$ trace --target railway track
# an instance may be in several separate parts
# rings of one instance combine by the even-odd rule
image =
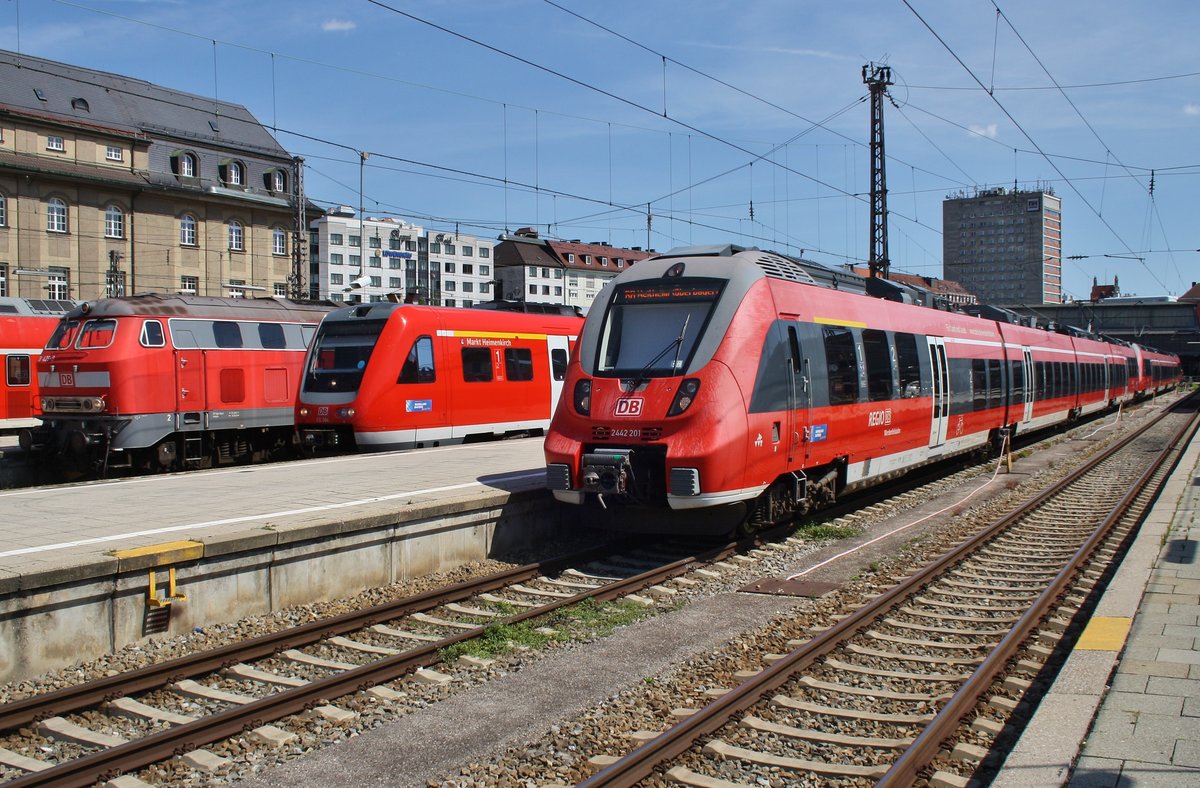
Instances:
[[[853,784],[908,785],[919,779],[936,779],[938,785],[964,785],[1048,658],[1094,585],[1134,531],[1184,444],[1200,423],[1193,396],[1186,412],[1171,412],[1115,444],[1017,510],[878,595],[809,640],[791,640],[789,654],[759,654],[760,666],[735,687],[714,688],[716,699],[701,707],[676,710],[682,720],[619,759],[592,760],[600,770],[581,784],[585,787],[677,784],[708,788],[773,784],[802,785]]]
[[[767,545],[778,532],[704,548],[675,541],[661,546],[608,545],[569,556],[531,564],[442,589],[69,688],[0,705],[0,771],[9,786],[86,786],[180,755],[198,769],[219,770],[221,758],[200,748],[242,734],[285,745],[291,735],[269,723],[306,711],[335,722],[352,713],[332,705],[333,699],[365,691],[386,702],[400,697],[386,685],[402,679],[436,683],[448,678],[434,669],[449,648],[486,635],[500,625],[517,625],[590,600],[607,601],[622,598],[647,607],[698,581],[683,577],[703,566],[733,568],[725,560],[748,560],[738,554]],[[55,755],[56,763],[37,757],[48,751]]]

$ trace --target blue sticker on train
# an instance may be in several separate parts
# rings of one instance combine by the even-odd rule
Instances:
[[[827,436],[827,424],[813,425],[810,432],[811,442],[818,442],[826,440]]]
[[[432,408],[432,400],[406,400],[405,407],[407,413],[431,412]]]

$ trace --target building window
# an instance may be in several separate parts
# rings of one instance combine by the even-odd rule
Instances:
[[[538,288],[536,284],[531,284],[527,287],[529,287],[529,294],[537,296],[538,292]]]
[[[286,189],[286,175],[284,171],[280,169],[276,169],[273,173],[272,178],[272,187],[275,192],[284,192]]]
[[[377,256],[369,257],[368,266],[374,268],[382,268],[382,258]]]
[[[389,288],[394,289],[398,289],[402,287],[402,282],[401,278],[397,277],[389,277]]]
[[[197,223],[195,217],[189,214],[184,214],[180,220],[180,244],[186,246],[197,246]]]
[[[0,227],[6,226],[6,199],[4,195],[0,193]]]
[[[120,146],[107,145],[106,148],[106,159],[109,161],[116,161],[118,162],[123,160],[123,152]]]
[[[198,276],[191,276],[185,275],[181,277],[180,292],[186,294],[194,294],[198,293]]]
[[[361,237],[358,235],[350,235],[348,241],[348,245],[355,247],[360,247],[361,243]]]
[[[601,267],[607,267],[609,262],[607,257],[603,256],[598,257]]]
[[[474,268],[473,264],[464,263],[462,269],[462,273],[465,275],[474,275]]]
[[[443,289],[448,292],[454,292],[457,286],[455,280],[445,280],[443,283]]]
[[[456,264],[452,262],[445,262],[445,273],[456,273]]]
[[[429,252],[432,254],[441,254],[441,244],[438,242],[431,242],[429,245]]]
[[[343,278],[343,274],[339,273],[330,273],[330,285],[342,285],[344,280]]]
[[[397,270],[401,268],[401,259],[393,257],[389,259],[389,268]]]
[[[462,283],[462,292],[474,292],[474,288],[472,282],[467,281]]]
[[[234,298],[245,298],[245,292],[243,288],[246,281],[238,279],[231,279],[229,283],[229,297]],[[224,344],[218,338],[218,346],[225,347],[239,346],[240,345]],[[240,334],[240,330],[237,329],[235,323],[227,323],[223,325],[234,327],[232,328]],[[214,325],[214,329],[223,324],[218,323]]]
[[[342,265],[344,260],[343,254],[339,253],[330,253],[330,264],[335,265]]]
[[[47,150],[59,152],[65,151],[65,142],[63,137],[58,135],[47,135]]]
[[[287,237],[285,231],[281,228],[273,228],[272,235],[272,253],[275,255],[287,255]]]
[[[287,297],[287,289],[285,283],[278,283],[274,283],[273,290],[275,296],[280,297]]]
[[[124,225],[124,215],[122,209],[114,205],[107,208],[105,214],[105,237],[119,239],[124,237],[123,229]]]
[[[349,265],[356,267],[361,267],[361,255],[349,255]]]
[[[381,238],[378,236],[372,236],[368,238],[368,244],[369,248],[374,249],[381,249]]]
[[[330,245],[343,245],[343,235],[339,233],[330,234]]]
[[[225,167],[226,175],[225,179],[228,186],[240,186],[245,182],[243,166],[238,162],[231,162]]]
[[[485,259],[490,258],[490,249],[487,247],[479,247],[479,257]]]
[[[567,260],[570,264],[575,262],[575,254],[573,253],[567,253]]]
[[[7,277],[8,268],[7,264],[0,264],[0,297],[6,297],[9,295]]]
[[[64,233],[68,232],[68,220],[67,205],[65,201],[59,198],[52,198],[48,201],[47,208],[47,232]]]
[[[69,270],[64,268],[56,267],[51,267],[48,285],[48,298],[52,300],[65,300],[69,299]]]
[[[451,255],[456,253],[454,244],[446,243],[444,245],[444,250],[446,254],[451,254]]]
[[[484,276],[490,276],[490,266],[486,265],[480,265],[479,275]]]
[[[244,233],[242,224],[236,220],[230,220],[228,224],[229,248],[232,251],[244,251]]]
[[[377,288],[382,286],[382,277],[378,276],[370,276],[369,279],[369,285],[372,287],[377,287]]]
[[[473,256],[473,247],[464,245],[462,248],[462,256],[468,257]]]
[[[177,155],[176,160],[177,173],[181,177],[196,177],[197,173],[197,161],[194,155],[187,153]]]

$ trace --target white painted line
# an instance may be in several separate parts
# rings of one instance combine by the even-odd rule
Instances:
[[[52,551],[131,538],[148,536],[234,524],[362,506],[407,497],[440,493],[485,486],[482,482],[474,481],[455,485],[406,491],[387,495],[337,503],[257,514],[122,533],[0,552],[0,558]],[[496,477],[495,481],[528,479],[544,475],[543,469]]]

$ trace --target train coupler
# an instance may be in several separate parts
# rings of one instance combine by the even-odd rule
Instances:
[[[585,490],[594,493],[623,495],[628,493],[633,474],[631,459],[632,449],[613,449],[600,452],[587,453],[583,456],[582,475],[582,482]]]

